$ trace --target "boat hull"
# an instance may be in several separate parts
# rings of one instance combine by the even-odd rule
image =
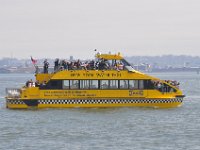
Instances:
[[[8,99],[6,100],[6,104],[7,108],[14,108],[18,109],[23,108],[33,108],[31,107],[40,108],[88,108],[92,108],[105,107],[103,108],[110,107],[145,107],[164,108],[170,108],[182,106],[181,105],[183,101],[183,98],[177,98],[157,99],[150,99],[138,98],[136,99]]]

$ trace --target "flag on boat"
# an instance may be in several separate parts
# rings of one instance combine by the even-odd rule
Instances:
[[[37,60],[32,58],[32,57],[31,55],[31,60],[34,65],[37,63]]]

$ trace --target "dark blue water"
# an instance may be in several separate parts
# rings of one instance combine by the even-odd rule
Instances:
[[[33,78],[33,75],[29,74],[0,74],[0,146],[0,150],[16,149],[19,150],[37,150],[42,149],[53,150],[58,149],[65,150],[67,149],[80,150],[131,150],[135,149],[140,150],[200,150],[200,75],[193,73],[159,73],[155,74],[151,74],[164,79],[171,79],[180,81],[183,91],[186,96],[183,106],[178,108],[168,109],[138,108],[104,108],[82,109],[78,108],[74,109],[49,109],[27,110],[13,110],[5,108],[5,87],[18,87],[23,86],[26,80]]]

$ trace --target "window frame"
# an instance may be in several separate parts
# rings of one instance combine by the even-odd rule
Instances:
[[[82,90],[86,90],[90,89],[90,80],[79,80],[79,89]],[[80,86],[83,86],[84,83],[85,88],[84,86],[84,88]],[[85,82],[89,82],[87,83],[85,84]],[[85,85],[88,84],[87,87]]]
[[[62,89],[67,90],[71,89],[70,88],[70,80],[68,78],[67,80],[63,80],[62,85]],[[65,86],[64,83],[64,82],[67,81],[68,81],[68,88],[63,87]],[[66,87],[67,87],[67,86],[66,85]]]
[[[114,90],[119,89],[119,80],[116,80],[113,79],[109,80],[109,88],[110,90]],[[111,88],[111,81],[116,81],[117,82],[116,87],[117,88]]]
[[[109,80],[107,79],[108,80],[104,79],[103,80],[99,80],[99,89],[102,90],[109,90],[110,88],[109,84]],[[107,88],[102,88],[102,81],[108,81]]]
[[[74,79],[73,80],[69,80],[70,82],[69,83],[71,91],[72,90],[79,90],[80,88],[80,82],[79,81],[81,80]],[[71,84],[72,86],[71,82],[73,81],[78,81],[78,84],[76,88],[72,88]]]
[[[129,90],[129,79],[123,79],[119,80],[119,89],[122,90]],[[121,88],[121,81],[127,81],[127,87]],[[125,84],[124,83],[124,85],[125,85]]]
[[[95,80],[94,78],[93,80],[89,80],[89,89],[93,90],[97,89],[98,91],[100,88],[99,89],[100,83],[98,79]],[[97,81],[97,88],[93,88],[92,85],[92,81]]]
[[[128,85],[128,89],[135,90],[139,90],[139,80],[137,79],[130,79]],[[133,88],[130,87],[130,81],[135,81],[134,84]],[[136,82],[136,87],[135,85]]]

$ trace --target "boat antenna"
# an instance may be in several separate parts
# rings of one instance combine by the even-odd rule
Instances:
[[[95,59],[98,57],[96,56],[102,54],[96,49],[94,49],[95,55]]]

